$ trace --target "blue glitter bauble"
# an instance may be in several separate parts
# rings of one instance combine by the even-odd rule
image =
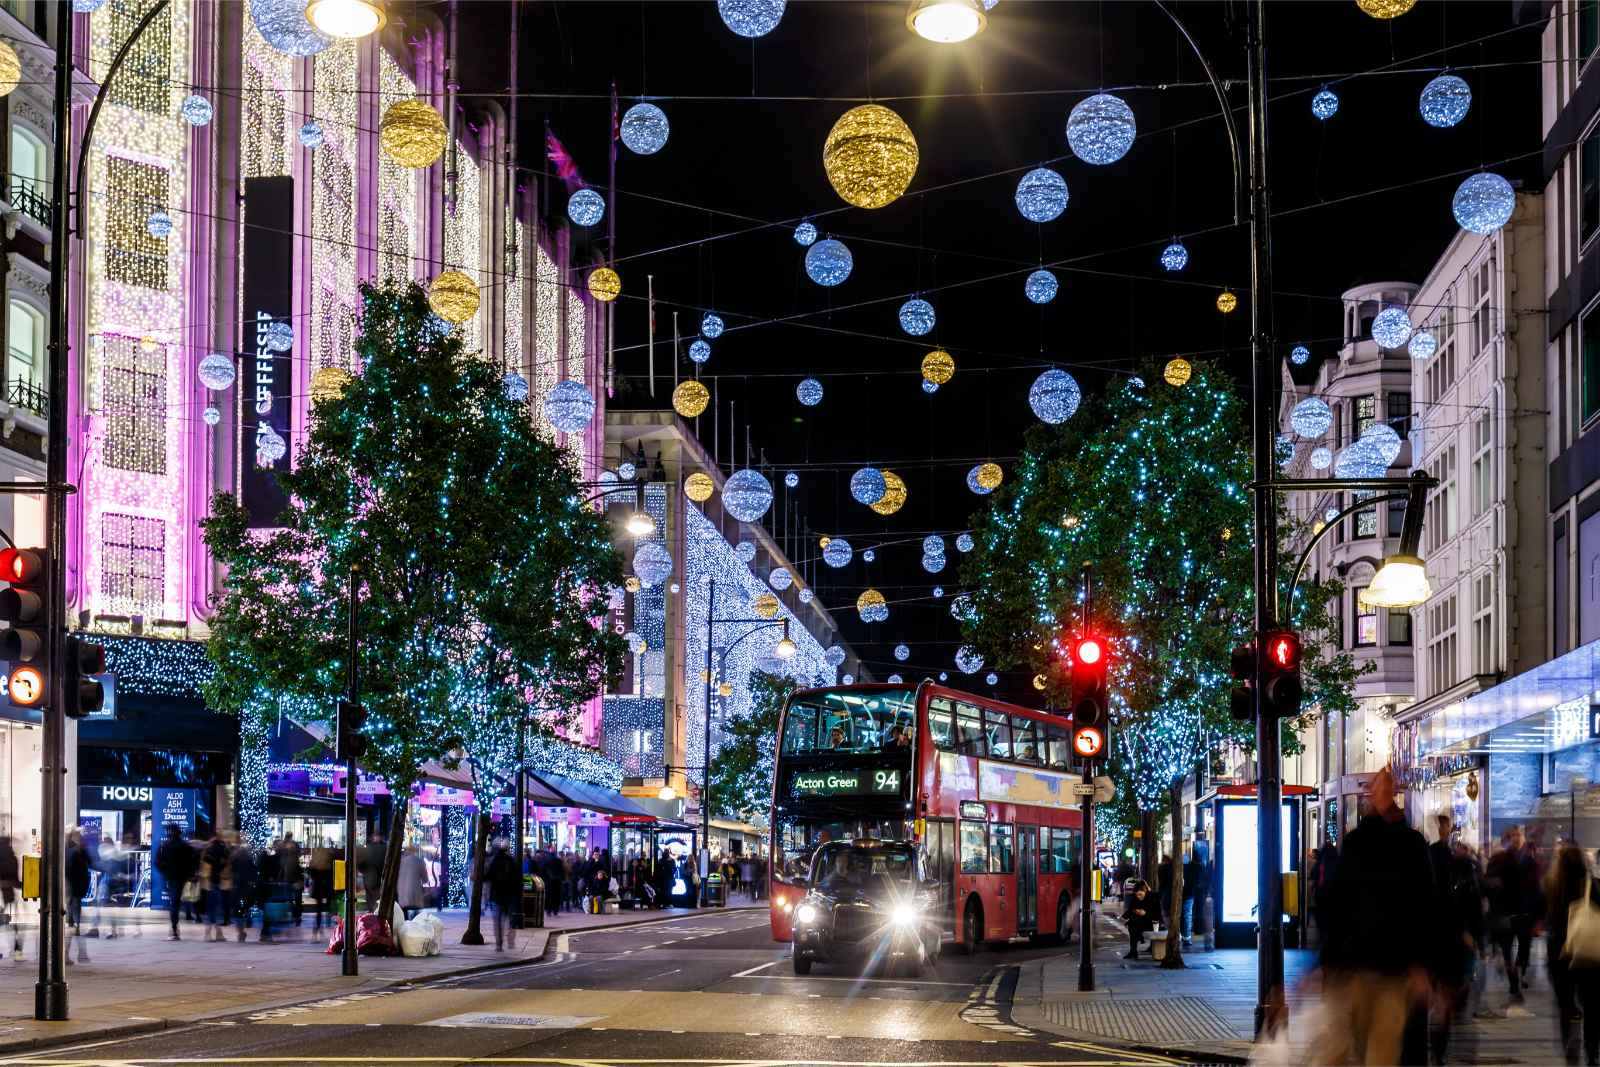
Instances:
[[[1025,282],[1025,294],[1030,301],[1036,304],[1044,304],[1053,300],[1058,292],[1058,280],[1052,272],[1042,269],[1030,273]]]
[[[814,598],[814,592],[809,588],[801,588],[798,594],[798,599],[803,604],[810,604]]]
[[[790,471],[785,476],[785,485],[789,488],[795,488],[799,483],[799,478],[796,472]]]
[[[721,317],[712,312],[707,312],[703,317],[701,325],[701,334],[708,339],[715,339],[721,336],[725,328],[725,324]]]
[[[958,621],[973,621],[976,617],[976,612],[969,593],[960,593],[953,599],[949,609],[951,616]]]
[[[149,214],[146,221],[146,228],[149,235],[161,240],[169,237],[174,227],[171,215],[164,211],[156,211]]]
[[[1448,128],[1457,125],[1466,115],[1470,108],[1472,96],[1470,88],[1464,80],[1452,74],[1442,74],[1431,80],[1422,91],[1419,102],[1419,112],[1426,123],[1437,128]]]
[[[846,673],[840,678],[841,684],[848,686],[853,684],[855,680],[853,674],[849,673]],[[887,610],[885,607],[884,612],[884,617],[887,618]]]
[[[1323,445],[1313,449],[1310,455],[1310,462],[1313,469],[1324,470],[1332,464],[1332,451]]]
[[[922,548],[925,555],[945,556],[946,548],[943,538],[936,534],[925,537]]]
[[[741,541],[735,546],[734,551],[735,556],[742,562],[747,564],[753,561],[757,554],[756,546],[752,543],[748,541]]]
[[[851,476],[850,491],[853,498],[860,503],[868,506],[878,503],[887,494],[887,483],[881,471],[875,468],[860,468]]]
[[[555,429],[564,433],[576,433],[585,429],[593,419],[596,409],[595,399],[581,381],[567,379],[558,382],[551,388],[544,401],[544,416]]]
[[[941,682],[945,682],[948,681],[948,672],[941,671],[938,676],[938,680]]]
[[[567,208],[569,218],[576,226],[589,227],[601,221],[605,212],[605,201],[594,189],[584,188],[576,191],[570,196]]]
[[[1291,363],[1297,365],[1304,365],[1309,361],[1311,354],[1309,348],[1304,345],[1296,345],[1291,350],[1289,357]]]
[[[1322,89],[1311,99],[1311,110],[1314,117],[1321,121],[1325,121],[1333,116],[1339,110],[1340,100],[1336,93],[1328,89]]]
[[[853,552],[851,544],[842,538],[832,538],[822,554],[824,562],[831,567],[841,568],[847,565],[852,560]]]
[[[1363,437],[1344,448],[1337,456],[1334,468],[1336,476],[1343,478],[1374,478],[1386,476],[1388,464],[1376,442]]]
[[[250,12],[251,18],[261,36],[272,47],[283,54],[299,57],[316,55],[328,47],[332,39],[316,30],[305,17],[305,0],[250,0]]]
[[[1087,163],[1101,165],[1112,163],[1124,157],[1136,137],[1136,122],[1131,108],[1117,96],[1102,93],[1094,95],[1078,103],[1071,111],[1067,126],[1067,139],[1074,153]]]
[[[618,480],[623,481],[632,481],[635,477],[637,473],[637,468],[635,464],[628,461],[624,461],[618,465],[616,473]]]
[[[962,553],[968,553],[974,548],[974,540],[969,533],[963,533],[957,536],[955,543],[957,550]]]
[[[815,283],[827,287],[836,286],[847,279],[853,266],[853,258],[847,247],[838,240],[828,238],[815,243],[808,249],[805,259],[805,268],[808,275]]]
[[[1308,397],[1299,401],[1291,411],[1290,422],[1295,432],[1304,438],[1313,439],[1322,436],[1332,424],[1332,411],[1326,402],[1316,397]]]
[[[703,339],[698,338],[688,347],[688,356],[694,363],[704,363],[711,357],[711,345]]]
[[[887,681],[891,684],[903,684],[903,677],[897,673],[889,675]]]
[[[999,678],[994,672],[990,672],[985,677],[986,684],[992,687],[998,684]]]
[[[947,561],[945,556],[941,555],[923,555],[921,563],[924,570],[931,574],[935,574],[941,572],[946,565]]]
[[[1054,170],[1041,167],[1026,173],[1019,182],[1015,195],[1015,201],[1019,211],[1025,218],[1036,223],[1050,222],[1063,213],[1069,200],[1068,188],[1063,177]]]
[[[893,654],[896,660],[903,662],[909,658],[910,654],[910,650],[908,646],[902,643],[897,645],[893,650]]]
[[[725,25],[737,35],[748,38],[759,38],[772,31],[778,24],[785,10],[786,0],[718,0],[718,10]]]
[[[837,668],[842,665],[847,657],[845,650],[840,646],[835,644],[827,647],[824,651],[823,660],[830,667]]]
[[[649,155],[658,152],[667,142],[669,135],[669,125],[666,115],[658,106],[650,103],[640,103],[632,106],[625,112],[620,125],[620,138],[624,145],[636,154]]]
[[[935,311],[931,304],[921,298],[913,298],[902,305],[899,311],[899,321],[903,330],[910,336],[922,336],[931,332],[935,324]]]
[[[803,406],[815,406],[821,402],[824,390],[822,384],[814,378],[806,378],[799,383],[796,388],[796,397]]]
[[[669,551],[662,542],[653,540],[639,542],[633,558],[633,573],[646,587],[655,587],[665,581],[672,572],[673,562]]]
[[[968,488],[977,495],[987,495],[992,492],[992,489],[984,487],[978,480],[978,474],[981,467],[975,466],[969,473],[966,480]]]
[[[503,390],[508,399],[514,402],[521,402],[529,396],[529,383],[523,376],[513,370],[505,374],[502,379]]]
[[[1412,358],[1422,360],[1428,359],[1437,351],[1438,345],[1437,337],[1430,330],[1422,329],[1414,332],[1409,340],[1407,349]]]
[[[807,220],[797,226],[793,235],[795,242],[804,247],[808,247],[816,241],[818,234],[816,226]]]
[[[221,414],[219,409],[214,405],[208,405],[202,411],[202,418],[206,425],[214,427],[220,423],[221,419]]]
[[[1382,348],[1397,350],[1405,345],[1412,332],[1412,325],[1405,309],[1398,306],[1389,306],[1381,310],[1373,320],[1371,326],[1371,336]]]
[[[768,577],[768,583],[775,591],[783,591],[789,588],[793,583],[793,576],[786,568],[776,567],[771,570]]]
[[[72,7],[74,12],[83,14],[92,13],[104,6],[106,0],[72,0]]]
[[[868,563],[874,562],[876,557],[875,550],[869,548],[869,549],[863,551],[862,556],[863,560]]]
[[[312,119],[302,125],[297,132],[298,141],[303,147],[313,150],[322,146],[325,142],[325,134],[322,126],[319,121]]]
[[[1452,208],[1455,219],[1461,227],[1471,232],[1482,235],[1493,233],[1509,221],[1515,207],[1515,192],[1508,181],[1496,174],[1484,172],[1469,177],[1461,183],[1453,197]]]
[[[1376,451],[1382,459],[1386,469],[1397,459],[1402,446],[1402,442],[1397,432],[1388,423],[1376,423],[1367,427],[1358,440],[1366,443]]]
[[[944,591],[942,586],[935,585],[932,590],[932,594],[935,599],[942,598]]]
[[[1164,248],[1160,257],[1161,266],[1168,272],[1175,272],[1182,271],[1187,265],[1190,256],[1185,246],[1178,242],[1173,242]]]
[[[211,390],[219,391],[230,387],[237,378],[237,369],[232,357],[219,353],[211,353],[201,359],[197,366],[197,376],[202,385]]]
[[[1072,417],[1081,402],[1081,391],[1079,385],[1069,373],[1059,369],[1051,369],[1042,373],[1030,387],[1028,399],[1031,409],[1040,420],[1050,424],[1059,424]]]
[[[984,662],[983,657],[971,645],[962,645],[957,651],[954,658],[956,666],[964,673],[972,674],[982,669]]]
[[[293,347],[294,335],[293,325],[285,321],[272,321],[267,328],[265,343],[268,350],[281,353],[289,351]]]
[[[196,94],[189,94],[180,105],[180,113],[184,119],[192,125],[198,127],[203,127],[212,121],[214,114],[214,108],[210,101],[202,95]]]
[[[930,395],[937,392],[939,388],[939,384],[927,379],[923,379],[921,385],[923,391]]]
[[[734,473],[725,483],[721,497],[724,510],[738,521],[749,523],[757,522],[770,508],[773,498],[773,491],[766,478],[757,471],[747,468]]]

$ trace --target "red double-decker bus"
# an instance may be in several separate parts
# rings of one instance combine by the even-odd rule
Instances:
[[[811,853],[828,840],[913,840],[920,846],[924,877],[935,892],[944,935],[973,952],[989,941],[1067,933],[1069,903],[1075,894],[1082,821],[1075,786],[1082,774],[1070,751],[1070,722],[1064,718],[926,682],[919,685],[865,684],[798,691],[789,698],[781,715],[775,770],[770,878],[770,924],[776,941],[792,940],[794,908],[807,890]]]

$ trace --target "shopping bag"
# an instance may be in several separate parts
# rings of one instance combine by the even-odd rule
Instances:
[[[1571,968],[1587,968],[1600,967],[1600,906],[1596,905],[1591,895],[1591,880],[1586,876],[1582,896],[1570,905],[1568,913],[1568,928],[1562,954]]]

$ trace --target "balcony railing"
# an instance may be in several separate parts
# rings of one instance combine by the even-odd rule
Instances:
[[[42,418],[48,417],[49,398],[48,392],[26,379],[18,378],[8,383],[6,389],[6,399],[12,406],[32,412]]]
[[[13,175],[10,182],[9,199],[14,207],[47,229],[51,223],[51,206],[49,198],[44,192],[40,183]]]

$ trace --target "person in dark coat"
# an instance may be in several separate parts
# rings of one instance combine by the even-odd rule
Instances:
[[[1157,902],[1146,881],[1140,880],[1134,884],[1133,889],[1126,901],[1122,917],[1128,929],[1130,941],[1129,951],[1123,958],[1132,960],[1138,958],[1138,946],[1142,937],[1156,926],[1155,910]]]
[[[1427,1005],[1438,947],[1437,899],[1426,839],[1408,824],[1395,801],[1395,781],[1387,767],[1374,777],[1371,789],[1372,811],[1346,836],[1337,873],[1329,885],[1325,907],[1326,936],[1321,957],[1333,1034],[1351,1042],[1350,1049],[1332,1051],[1326,1062],[1427,1064]]]
[[[508,918],[516,908],[521,888],[521,881],[514,859],[503,840],[496,840],[484,869],[484,886],[494,910],[496,951],[503,951],[509,926]],[[515,949],[515,929],[509,929],[510,946]]]
[[[381,835],[373,834],[362,848],[359,857],[359,868],[365,893],[365,908],[370,912],[376,909],[381,892],[381,882],[387,848]]]
[[[566,874],[564,864],[559,854],[551,850],[545,853],[542,875],[546,889],[546,910],[553,914],[558,914],[563,910],[566,892]]]
[[[76,932],[81,920],[82,900],[89,890],[91,865],[90,856],[80,832],[75,829],[68,834],[66,842],[65,875],[67,897],[66,902],[67,922]]]
[[[198,868],[198,855],[183,837],[181,827],[176,824],[167,824],[166,836],[156,852],[155,865],[165,882],[168,898],[171,929],[169,940],[179,940],[179,917],[182,904],[183,890]]]
[[[1429,1038],[1435,1062],[1444,1064],[1453,1028],[1465,1017],[1475,969],[1484,941],[1485,930],[1483,885],[1476,861],[1464,845],[1452,839],[1453,821],[1449,814],[1436,815],[1438,839],[1428,847],[1438,899],[1438,951],[1432,975],[1440,990]]]
[[[232,917],[236,928],[238,941],[244,941],[253,909],[260,898],[261,880],[255,852],[246,844],[240,843],[233,848],[228,858],[229,873],[232,886]]]
[[[1485,873],[1485,884],[1489,901],[1491,933],[1502,957],[1508,977],[1511,999],[1516,1003],[1522,1001],[1529,961],[1533,927],[1543,908],[1540,892],[1541,879],[1537,863],[1520,827],[1514,827],[1503,836],[1503,848],[1490,857]]]
[[[1568,842],[1560,848],[1553,862],[1545,917],[1550,979],[1557,1003],[1558,1031],[1567,1064],[1578,1063],[1578,1019],[1582,1018],[1582,1041],[1588,1065],[1600,1064],[1600,970],[1592,966],[1577,967],[1564,953],[1571,909],[1588,892],[1590,902],[1599,903],[1582,851]]]
[[[224,929],[227,923],[223,885],[230,849],[219,833],[214,833],[201,855],[202,889],[205,911],[204,940],[225,940]]]

